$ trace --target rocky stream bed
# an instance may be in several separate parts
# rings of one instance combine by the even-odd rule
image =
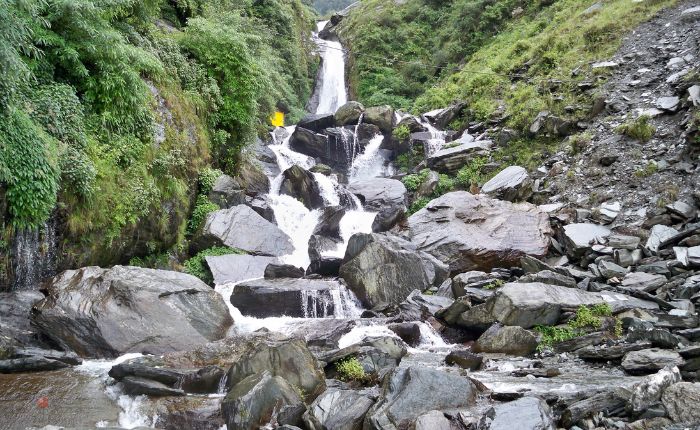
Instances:
[[[191,252],[224,245],[247,253],[206,257],[215,288],[193,276],[178,272],[124,266],[80,268],[63,272],[33,289],[0,293],[0,428],[94,428],[382,430],[499,429],[633,429],[696,428],[700,423],[700,324],[695,307],[700,299],[700,229],[697,161],[687,144],[669,148],[688,171],[679,179],[677,198],[648,211],[621,188],[628,169],[614,170],[616,185],[602,203],[577,198],[586,187],[540,189],[541,183],[566,184],[564,164],[583,176],[583,161],[573,161],[560,153],[533,175],[517,165],[506,168],[476,192],[454,191],[441,195],[413,214],[407,213],[411,202],[434,191],[441,173],[454,172],[474,157],[488,154],[496,144],[482,135],[442,130],[463,106],[455,105],[417,117],[384,106],[369,107],[347,100],[342,52],[338,41],[318,39],[323,61],[309,115],[296,125],[279,129],[249,150],[249,164],[238,177],[219,176],[208,197],[223,208],[210,214],[191,244]],[[415,191],[409,191],[395,173],[393,160],[408,147],[422,147],[430,173]],[[698,32],[700,7],[690,2],[662,13],[657,22],[673,21]],[[697,102],[697,88],[662,84],[663,93],[674,92],[679,102],[668,114],[680,118]],[[683,47],[663,50],[697,66],[697,49],[680,30],[670,38]],[[398,126],[410,127],[411,135],[402,141],[391,135]],[[652,117],[671,131],[673,124],[661,110]],[[650,97],[622,96],[629,103],[646,103]],[[607,130],[599,118],[591,126]]]

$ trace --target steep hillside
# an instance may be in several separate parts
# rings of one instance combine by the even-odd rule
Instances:
[[[40,228],[39,236],[31,232],[35,255],[47,252],[39,245],[45,236],[58,235],[56,253],[58,267],[128,262],[130,257],[158,253],[181,241],[197,188],[198,178],[212,166],[233,174],[239,166],[240,150],[264,130],[268,117],[279,105],[290,111],[291,118],[300,116],[315,74],[307,35],[313,27],[312,14],[300,1],[213,2],[117,1],[27,1],[1,0],[0,5],[0,149],[0,248],[2,256],[0,280],[12,277],[11,255],[20,255],[16,238]]]

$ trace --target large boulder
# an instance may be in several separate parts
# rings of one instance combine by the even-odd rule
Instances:
[[[263,276],[268,265],[278,263],[278,258],[273,257],[231,254],[219,256],[206,256],[205,260],[213,276],[214,284],[219,285],[230,283],[235,283],[250,279],[259,278]]]
[[[290,147],[295,151],[312,157],[316,157],[326,159],[329,147],[328,146],[328,136],[300,127],[296,127],[289,141]]]
[[[340,223],[347,211],[343,207],[337,206],[330,206],[323,209],[316,226],[313,231],[312,235],[317,235],[339,240],[341,239],[340,227]]]
[[[46,285],[45,290],[47,297],[35,306],[32,315],[32,322],[43,335],[65,350],[72,350],[82,356],[91,357],[113,357],[130,352],[139,352],[156,354],[187,349],[223,338],[233,322],[226,305],[221,296],[194,276],[176,272],[120,266],[107,269],[91,267],[66,271],[57,276]]]
[[[44,296],[40,291],[30,290],[18,290],[6,293],[0,293],[0,325],[0,359],[8,358],[13,355],[14,349],[17,347],[37,344],[37,337],[36,328],[31,326],[30,317],[30,313],[34,304],[42,300]]]
[[[311,430],[361,430],[363,421],[366,414],[369,409],[374,403],[374,401],[360,392],[352,390],[329,389],[317,398],[309,407],[303,418],[307,426]]]
[[[398,237],[385,233],[375,233],[371,234],[357,233],[350,238],[344,259],[339,274],[364,305],[370,308],[382,303],[399,304],[415,289],[422,291],[431,287],[440,285],[448,276],[447,267],[429,254],[418,251],[412,243]]]
[[[502,200],[513,201],[524,201],[532,195],[532,181],[528,174],[527,170],[519,166],[510,166],[500,172],[490,180],[483,185],[481,192],[488,195]]]
[[[310,114],[301,119],[297,124],[297,126],[315,132],[320,132],[325,129],[329,127],[333,127],[335,124],[335,119],[333,114],[327,113],[329,114]]]
[[[444,195],[430,202],[427,206],[408,218],[408,234],[411,241],[417,245],[418,249],[430,253],[442,261],[448,263],[453,274],[474,270],[488,271],[496,267],[512,267],[519,266],[520,258],[527,255],[540,258],[546,255],[549,247],[551,231],[548,215],[532,205],[525,203],[516,204],[497,200],[481,195],[473,195],[464,191],[456,191]]]
[[[228,209],[214,211],[208,215],[201,234],[194,242],[193,247],[195,251],[209,248],[213,246],[226,246],[243,250],[253,254],[272,256],[280,256],[290,254],[294,251],[294,247],[289,237],[279,228],[262,217],[246,205],[239,205]]]
[[[563,236],[563,242],[569,255],[576,258],[580,257],[598,241],[608,237],[612,233],[610,229],[604,226],[590,223],[576,223],[565,225],[562,232]]]
[[[700,383],[683,382],[679,382],[665,389],[662,398],[662,403],[665,407],[669,416],[674,422],[681,423],[696,424],[700,423],[700,409],[697,404],[700,404]]]
[[[324,203],[320,188],[314,177],[314,174],[297,165],[294,165],[283,172],[283,179],[279,193],[291,196],[299,200],[309,209],[315,209],[323,207]]]
[[[490,430],[509,430],[515,428],[526,430],[553,430],[557,428],[553,419],[551,410],[545,401],[536,397],[523,397],[523,398],[510,402],[499,404],[494,407],[494,416],[490,421],[490,425],[486,427]]]
[[[277,421],[280,415],[286,411],[299,409],[302,414],[304,409],[302,397],[294,387],[282,377],[274,376],[270,371],[262,371],[261,373],[250,375],[233,386],[221,403],[221,410],[228,430],[254,430],[262,428],[271,421]],[[297,424],[297,421],[290,424]]]
[[[326,364],[327,375],[331,377],[339,377],[336,364],[349,358],[354,358],[362,367],[366,375],[372,375],[381,379],[388,373],[398,366],[401,360],[406,355],[407,350],[403,342],[395,337],[383,336],[379,337],[365,337],[362,341],[343,348],[329,351],[323,354],[320,354],[318,358]]]
[[[465,102],[457,102],[445,108],[439,109],[424,113],[423,116],[425,118],[438,128],[441,129],[445,129],[453,120],[459,116],[467,105]]]
[[[270,183],[269,179],[261,168],[256,164],[250,161],[244,160],[241,164],[236,178],[226,175],[222,175],[217,178],[209,194],[209,199],[223,208],[227,208],[245,203],[247,196],[254,197],[258,195],[269,193]]]
[[[380,397],[377,402],[368,412],[364,424],[364,429],[371,430],[384,430],[402,428],[407,428],[420,416],[432,410],[437,410],[441,411],[468,407],[474,404],[478,390],[470,380],[457,374],[426,367],[412,367],[398,368],[385,379]]]
[[[561,286],[539,283],[507,283],[496,291],[485,303],[465,309],[453,319],[450,323],[469,328],[480,330],[484,330],[496,321],[504,325],[519,326],[527,329],[537,325],[553,325],[559,321],[563,310],[598,304],[607,303],[612,307],[613,311],[620,311],[637,307],[652,309],[657,309],[658,305],[620,294],[595,293]]]
[[[624,357],[622,361],[622,368],[627,372],[631,374],[645,374],[654,373],[662,369],[667,366],[682,366],[685,362],[678,352],[674,351],[654,348],[628,352]]]
[[[632,393],[629,401],[629,405],[632,411],[636,413],[642,413],[659,401],[665,389],[674,384],[681,381],[680,370],[676,367],[667,367],[652,375],[646,377],[632,388]]]
[[[244,315],[260,318],[286,316],[304,318],[338,316],[342,316],[346,313],[341,302],[334,300],[334,297],[340,296],[342,287],[337,281],[285,278],[277,279],[258,279],[244,282],[235,286],[231,298],[231,303]]]
[[[335,112],[335,125],[340,126],[353,125],[358,123],[360,117],[363,113],[365,109],[361,103],[355,101],[351,101],[343,105]]]
[[[365,209],[371,211],[378,212],[372,224],[372,231],[377,232],[389,231],[392,227],[405,218],[407,209],[407,191],[402,182],[394,179],[384,178],[373,178],[368,180],[363,180],[354,182],[348,185],[348,191],[356,195],[363,204]]]
[[[394,116],[394,109],[387,105],[382,106],[370,107],[365,110],[364,117],[364,122],[378,126],[383,134],[390,134],[393,128],[395,119]]]
[[[427,158],[427,166],[431,169],[436,170],[442,173],[454,173],[467,164],[476,157],[480,157],[488,155],[493,144],[491,140],[483,140],[464,143],[454,147],[438,150]]]
[[[248,377],[266,371],[270,372],[272,376],[280,376],[293,386],[297,387],[303,391],[306,400],[310,401],[316,398],[326,387],[324,374],[317,360],[311,353],[302,339],[277,340],[260,338],[251,340],[248,344],[246,350],[238,361],[233,364],[228,373],[227,385],[229,389]]]
[[[481,352],[492,353],[503,353],[512,355],[525,356],[532,354],[536,349],[538,345],[536,337],[530,332],[518,326],[502,326],[499,324],[495,324],[480,336],[473,346],[472,350],[477,353]]]

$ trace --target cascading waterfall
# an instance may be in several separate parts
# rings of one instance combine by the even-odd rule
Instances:
[[[18,230],[11,242],[10,254],[12,263],[12,277],[11,290],[38,289],[40,281],[54,275],[56,268],[56,244],[55,227],[52,220],[37,229]]]
[[[434,127],[429,121],[424,120],[420,122],[428,131],[431,137],[427,140],[427,144],[425,148],[425,153],[426,157],[431,155],[439,150],[444,146],[446,138],[446,133]]]
[[[347,95],[344,78],[345,68],[345,61],[343,48],[340,42],[336,41],[320,39],[317,35],[314,35],[314,40],[319,48],[322,60],[321,69],[319,75],[320,83],[318,94],[318,104],[315,113],[335,113],[336,110],[347,102]],[[326,25],[329,21],[322,21],[317,24],[317,31],[320,32]]]

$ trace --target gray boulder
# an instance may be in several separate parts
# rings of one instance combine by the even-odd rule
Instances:
[[[254,254],[272,256],[280,256],[290,254],[295,250],[291,240],[282,230],[262,217],[246,205],[240,205],[227,209],[211,212],[207,217],[201,236],[196,239],[194,247],[199,250],[207,249],[213,246],[226,246],[243,250]]]
[[[674,384],[681,381],[681,375],[678,367],[667,367],[652,375],[646,377],[632,388],[632,393],[629,401],[629,405],[632,411],[636,413],[641,413],[648,409],[659,401],[665,389]]]
[[[297,391],[288,381],[265,370],[258,374],[250,375],[233,386],[221,403],[221,410],[228,430],[253,430],[261,428],[273,420],[277,420],[280,413],[289,408],[303,408],[303,400]]]
[[[430,253],[440,260],[449,264],[451,272],[455,274],[472,270],[488,271],[496,267],[512,267],[519,266],[521,257],[528,255],[540,258],[546,255],[549,247],[551,231],[548,215],[532,205],[524,203],[518,204],[496,200],[480,195],[473,195],[463,190],[446,194],[430,202],[427,206],[408,218],[408,235],[411,241],[417,245],[418,249]]]
[[[306,272],[302,268],[287,264],[280,264],[275,263],[267,265],[264,271],[264,279],[291,278],[302,278]]]
[[[241,189],[240,185],[231,176],[223,174],[217,178],[208,196],[210,200],[222,208],[227,208],[245,203],[246,198],[245,190]]]
[[[490,353],[502,353],[520,356],[526,356],[531,354],[536,350],[538,343],[534,335],[530,332],[518,326],[502,326],[499,324],[495,324],[483,333],[473,345],[472,350],[477,353],[481,352]]]
[[[675,422],[679,423],[696,424],[700,423],[700,408],[697,407],[700,403],[700,383],[682,382],[678,382],[665,389],[662,398],[662,403],[666,409],[670,418]]]
[[[176,272],[120,266],[107,269],[91,267],[66,271],[55,277],[46,287],[47,297],[35,306],[32,316],[33,325],[43,334],[65,350],[72,350],[82,356],[91,357],[114,357],[129,352],[140,352],[156,354],[187,349],[223,338],[233,322],[226,305],[221,296],[194,276]]]
[[[333,298],[342,288],[338,281],[284,278],[276,279],[257,279],[244,282],[236,285],[230,298],[231,302],[243,315],[261,318],[285,316],[303,318],[338,316],[344,316],[344,310],[341,303],[336,303]]]
[[[467,164],[474,158],[488,155],[493,144],[491,140],[482,140],[469,142],[453,147],[439,150],[431,155],[427,160],[427,166],[431,169],[436,170],[442,173],[454,173]]]
[[[415,289],[422,291],[431,287],[440,285],[448,276],[447,267],[429,254],[417,250],[415,245],[401,238],[385,233],[375,233],[369,234],[357,233],[350,238],[340,271],[340,275],[346,282],[349,289],[353,291],[364,305],[370,308],[382,303],[399,304]]]
[[[333,127],[335,124],[335,119],[333,114],[308,114],[297,123],[297,127],[299,127],[316,132],[320,132],[325,129],[329,127]]]
[[[553,430],[557,428],[554,421],[551,410],[545,401],[536,397],[523,397],[523,398],[510,402],[499,404],[494,407],[494,416],[487,428],[490,430],[509,430],[515,428],[526,430]]]
[[[658,305],[620,294],[594,293],[577,289],[539,283],[507,283],[496,291],[485,303],[466,309],[453,320],[453,324],[469,328],[484,330],[495,322],[510,326],[519,326],[527,329],[537,325],[554,325],[559,321],[563,309],[574,309],[580,306],[607,303],[611,306],[614,312],[637,307],[645,307],[649,309],[657,309]]]
[[[308,349],[305,342],[300,339],[277,340],[263,339],[253,339],[246,346],[245,351],[237,362],[232,365],[228,372],[227,387],[232,388],[249,376],[259,374],[267,370],[271,375],[281,377],[293,386],[297,387],[304,392],[305,400],[311,401],[324,391],[326,387],[324,374],[320,367],[318,362]]]
[[[329,137],[301,127],[296,127],[289,141],[290,148],[295,151],[313,157],[317,157],[323,159],[325,163],[332,167],[335,163],[329,163],[330,160],[328,156],[329,146]]]
[[[406,355],[407,351],[405,344],[398,338],[386,336],[379,337],[365,337],[361,342],[339,349],[329,351],[323,354],[319,355],[319,359],[326,363],[326,370],[331,377],[338,377],[336,364],[341,361],[351,357],[357,360],[363,368],[366,375],[374,375],[381,379],[389,372],[398,366],[402,358]]]
[[[309,406],[307,411],[303,417],[305,423],[310,430],[361,430],[363,421],[366,414],[370,407],[374,404],[373,400],[359,392],[352,390],[329,389],[322,394]]]
[[[685,363],[683,359],[678,353],[674,351],[652,348],[641,350],[628,352],[624,357],[622,361],[622,368],[627,372],[631,374],[647,374],[656,372],[667,366],[681,366]]]
[[[364,429],[371,430],[384,430],[402,428],[408,428],[417,418],[426,413],[435,410],[441,411],[453,409],[470,407],[474,404],[478,391],[475,385],[468,379],[456,374],[427,367],[412,366],[395,370],[384,381],[381,395],[377,402],[368,412],[364,424]]]
[[[278,262],[279,260],[275,257],[230,254],[219,256],[206,256],[205,259],[208,266],[212,273],[215,285],[220,285],[233,282],[237,283],[248,279],[252,279],[262,277],[267,266]]]
[[[416,419],[413,429],[416,430],[451,430],[452,428],[450,421],[446,418],[444,413],[439,411],[429,411]]]
[[[358,123],[360,117],[363,113],[365,109],[361,103],[354,101],[350,101],[344,105],[340,106],[335,113],[334,117],[336,126],[354,125]]]
[[[424,113],[423,117],[429,121],[439,129],[444,129],[456,118],[460,115],[467,105],[465,102],[457,102],[445,108],[439,109]]]
[[[580,257],[594,244],[600,239],[608,237],[611,233],[610,229],[601,225],[585,223],[578,223],[565,225],[563,231],[563,242],[566,248],[568,254],[575,258]]]
[[[209,199],[223,208],[229,208],[246,202],[246,196],[255,197],[269,192],[270,184],[269,179],[257,164],[249,161],[243,161],[240,166],[239,171],[236,177],[231,177],[227,175],[221,175],[215,182],[209,194]]]
[[[346,212],[345,208],[338,206],[330,206],[324,208],[314,229],[312,234],[339,240],[341,239],[340,228],[340,223]]]
[[[280,194],[288,195],[297,199],[303,203],[309,210],[323,207],[324,201],[319,186],[312,173],[297,165],[294,165],[283,172],[283,179],[280,190]]]
[[[463,350],[458,350],[450,352],[445,359],[446,364],[455,364],[463,368],[471,370],[475,370],[479,369],[483,361],[483,356],[475,354],[469,351]]]
[[[647,292],[652,292],[662,286],[667,282],[667,278],[663,275],[653,274],[642,272],[632,272],[625,275],[621,284],[623,287],[636,289]]]
[[[528,174],[527,170],[519,166],[510,166],[500,172],[490,180],[483,185],[481,192],[488,195],[502,200],[513,201],[520,201],[527,200],[532,194],[532,181]]]
[[[382,133],[387,134],[391,134],[394,124],[394,109],[387,105],[382,106],[370,107],[365,110],[364,117],[364,122],[378,126]]]
[[[375,232],[380,232],[387,231],[399,222],[405,218],[407,209],[406,205],[407,201],[407,191],[402,182],[394,179],[384,178],[374,178],[369,180],[363,180],[354,182],[348,185],[348,191],[356,195],[360,200],[366,210],[378,212],[373,222],[372,229]]]

